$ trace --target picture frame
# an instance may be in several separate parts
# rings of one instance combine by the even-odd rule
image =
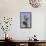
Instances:
[[[30,12],[20,12],[20,28],[31,28],[32,26],[32,13]]]

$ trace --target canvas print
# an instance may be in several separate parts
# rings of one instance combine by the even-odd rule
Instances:
[[[32,17],[31,12],[20,12],[20,27],[23,28],[31,28],[31,22],[32,18],[31,20]]]

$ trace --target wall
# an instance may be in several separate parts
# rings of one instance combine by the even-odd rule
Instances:
[[[32,8],[30,5],[28,0],[0,0],[0,17],[6,16],[7,17],[12,17],[13,19],[12,25],[10,31],[8,31],[8,35],[9,33],[11,38],[12,36],[15,40],[16,37],[16,40],[28,40],[30,36],[31,37],[35,34],[36,34],[38,39],[40,40],[44,40],[45,39],[44,35],[45,31],[44,32],[45,22],[44,20],[45,16],[43,15],[46,15],[45,11],[46,13],[46,9],[44,8]],[[26,11],[31,12],[32,12],[32,28],[30,29],[20,29],[20,12],[28,12]],[[0,36],[0,39],[2,39],[2,36]],[[0,34],[3,35],[1,34],[2,32],[1,30]]]
[[[45,22],[44,27],[45,25],[44,31],[45,29],[44,33],[44,37],[46,40],[46,14],[45,16]]]

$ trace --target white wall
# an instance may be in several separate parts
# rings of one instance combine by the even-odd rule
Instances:
[[[40,40],[44,40],[45,39],[44,34],[45,31],[44,30],[45,23],[44,19],[44,15],[46,15],[45,11],[46,13],[46,9],[44,8],[32,8],[30,5],[28,0],[0,0],[0,15],[1,17],[5,16],[8,17],[6,16],[11,17],[13,17],[13,20],[12,25],[10,31],[7,32],[11,35],[13,36],[10,36],[17,40],[28,40],[28,38],[34,36],[32,35],[36,34],[38,39]],[[32,28],[30,29],[20,29],[20,14],[21,10],[23,12],[32,12]],[[0,39],[2,39],[2,35],[1,38]],[[1,33],[1,32],[0,31],[0,33]]]
[[[44,27],[45,25],[44,31],[45,29],[44,33],[45,40],[46,38],[46,14],[45,16],[45,22]]]

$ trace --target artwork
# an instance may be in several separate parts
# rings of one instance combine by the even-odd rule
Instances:
[[[31,22],[32,16],[31,12],[20,12],[20,28],[31,28]]]
[[[4,32],[5,36],[5,40],[6,39],[7,31],[10,31],[10,28],[12,24],[12,18],[10,17],[3,17],[2,21],[1,19],[0,22],[1,20],[0,25],[0,29]]]
[[[29,0],[30,5],[34,8],[38,8],[38,7],[42,6],[43,2],[43,0]]]
[[[3,20],[3,24],[1,28],[4,32],[10,31],[9,30],[12,22],[12,18],[6,17],[4,17]]]

